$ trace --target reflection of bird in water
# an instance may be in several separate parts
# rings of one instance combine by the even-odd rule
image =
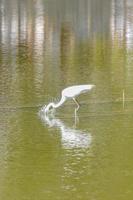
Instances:
[[[61,141],[62,145],[65,149],[80,148],[89,148],[92,141],[92,138],[90,134],[85,132],[81,130],[77,130],[73,128],[68,127],[64,122],[59,119],[55,118],[49,118],[48,115],[46,115],[42,113],[40,113],[40,116],[43,121],[51,127],[56,127],[60,128],[61,134]]]
[[[43,107],[42,110],[43,111],[46,113],[50,112],[49,111],[59,107],[68,99],[72,99],[76,104],[77,106],[76,111],[78,110],[80,106],[77,100],[76,101],[76,97],[82,93],[84,93],[91,90],[94,86],[95,85],[75,85],[77,86],[73,86],[65,88],[62,92],[62,96],[60,101],[57,103],[53,103],[53,102],[48,104],[48,105]]]

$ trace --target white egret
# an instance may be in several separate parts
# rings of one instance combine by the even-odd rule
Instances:
[[[62,92],[61,99],[58,103],[54,103],[52,102],[50,103],[46,106],[41,109],[46,113],[47,113],[52,109],[54,109],[60,107],[67,99],[71,99],[76,103],[77,107],[76,111],[77,110],[78,110],[80,106],[80,105],[76,99],[77,96],[83,93],[87,93],[86,92],[91,90],[95,85],[91,85],[90,84],[86,85],[78,85],[65,88]]]

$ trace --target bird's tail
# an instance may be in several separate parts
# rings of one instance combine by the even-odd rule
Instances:
[[[88,84],[90,85],[86,85],[86,89],[89,90],[90,90],[96,86],[92,84]]]

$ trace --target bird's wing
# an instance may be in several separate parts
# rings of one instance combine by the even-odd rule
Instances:
[[[79,95],[80,94],[85,92],[91,89],[90,85],[80,85],[76,86],[72,86],[67,88],[62,91],[62,95],[68,97],[72,98]]]

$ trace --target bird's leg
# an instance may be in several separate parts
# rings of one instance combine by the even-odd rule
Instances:
[[[75,117],[74,115],[75,119],[74,117],[75,121],[75,129],[76,127],[76,126],[79,121],[79,119],[77,113],[77,109],[75,109]]]
[[[80,107],[80,105],[78,101],[74,98],[73,99],[77,106],[76,110],[77,112]]]

